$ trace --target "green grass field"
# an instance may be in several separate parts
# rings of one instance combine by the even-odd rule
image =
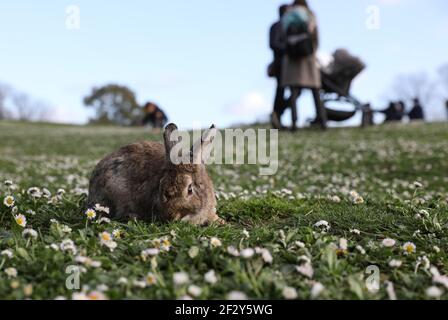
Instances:
[[[88,220],[82,207],[91,170],[102,157],[120,146],[139,140],[161,138],[142,129],[106,127],[88,127],[0,122],[0,299],[106,298],[167,299],[190,298],[198,299],[253,298],[343,299],[448,299],[448,173],[448,124],[420,124],[379,126],[365,130],[353,128],[333,129],[327,132],[307,131],[280,134],[279,169],[275,176],[259,177],[257,165],[209,167],[218,198],[218,212],[228,223],[223,226],[198,227],[182,223],[158,224],[136,221],[125,223],[104,220],[99,211],[94,219]],[[76,270],[69,266],[80,266],[80,290],[66,288],[76,283]],[[378,277],[380,286],[377,292],[371,285]]]

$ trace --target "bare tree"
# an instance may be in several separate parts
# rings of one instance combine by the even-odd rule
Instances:
[[[10,117],[6,104],[6,101],[8,97],[10,90],[11,89],[7,86],[3,84],[0,84],[0,120],[2,119],[6,119]]]
[[[25,121],[29,121],[33,119],[34,113],[33,106],[30,98],[28,95],[21,93],[17,93],[13,96],[12,100],[16,115],[18,119],[18,120]]]
[[[439,68],[439,74],[441,82],[442,83],[440,83],[443,89],[444,89],[445,99],[448,99],[448,64],[445,65]]]
[[[4,84],[0,84],[0,119],[15,119],[23,121],[47,121],[51,120],[51,108],[44,102],[33,99],[28,95],[18,91]]]
[[[395,80],[392,86],[392,95],[395,99],[402,100],[406,102],[410,102],[417,97],[421,101],[423,105],[430,106],[434,99],[436,94],[436,87],[433,82],[426,73],[414,73],[416,74],[403,75],[399,75]]]

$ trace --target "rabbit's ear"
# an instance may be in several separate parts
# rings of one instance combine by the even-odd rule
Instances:
[[[166,153],[166,158],[170,160],[170,153],[173,147],[180,141],[180,137],[176,134],[178,129],[178,128],[174,123],[170,123],[165,127],[164,136],[164,141]]]
[[[217,128],[216,130],[215,125],[211,125],[209,129],[205,131],[201,138],[195,142],[191,149],[191,163],[198,164],[202,164],[206,162],[210,156],[211,148],[213,144],[213,141],[217,133]]]

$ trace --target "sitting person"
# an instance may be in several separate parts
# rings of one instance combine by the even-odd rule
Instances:
[[[143,108],[144,116],[142,120],[142,125],[145,126],[149,126],[153,128],[163,128],[164,126],[168,121],[168,119],[165,113],[155,104],[151,102],[147,102]]]
[[[445,104],[447,115],[447,120],[448,118],[448,100],[446,100]]]
[[[424,112],[421,104],[419,99],[417,98],[416,98],[413,100],[414,104],[413,108],[411,110],[408,115],[410,120],[412,121],[415,120],[424,120]]]
[[[391,102],[386,110],[378,111],[384,114],[385,114],[386,118],[385,117],[385,122],[397,122],[402,121],[405,109],[405,105],[404,102],[401,101],[397,102]]]

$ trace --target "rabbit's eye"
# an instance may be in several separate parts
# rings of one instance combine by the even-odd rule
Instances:
[[[188,194],[190,197],[193,193],[193,187],[191,183],[188,187]]]

